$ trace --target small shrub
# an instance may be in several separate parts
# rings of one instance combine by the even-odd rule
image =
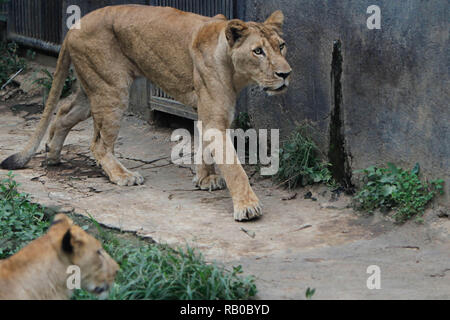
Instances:
[[[279,169],[274,178],[289,188],[294,188],[299,185],[304,186],[309,184],[322,183],[333,184],[332,174],[328,168],[329,164],[322,161],[319,157],[319,150],[313,141],[304,134],[302,129],[300,128],[291,135],[288,140],[284,143],[280,149],[280,158]]]
[[[44,76],[34,80],[33,83],[38,85],[44,88],[44,94],[43,101],[45,102],[52,86],[53,78],[54,78],[52,73],[51,73],[46,69],[42,69],[40,70],[44,75]],[[73,69],[69,69],[69,74],[68,76],[65,80],[64,86],[61,94],[61,98],[64,98],[68,96],[72,93],[72,88],[76,80],[76,78],[74,75]]]
[[[420,167],[418,163],[412,170],[408,171],[397,167],[393,163],[388,163],[388,168],[379,168],[372,166],[366,169],[357,171],[363,174],[364,185],[355,197],[357,204],[357,209],[373,212],[376,208],[382,211],[396,210],[393,216],[397,222],[405,221],[416,215],[419,222],[424,212],[426,206],[433,198],[438,193],[442,194],[444,181],[441,179],[428,182],[420,181],[419,176]]]
[[[26,69],[26,63],[25,59],[19,57],[17,52],[19,48],[17,44],[13,42],[8,43],[4,42],[0,42],[0,86],[4,84],[11,76],[22,68]]]

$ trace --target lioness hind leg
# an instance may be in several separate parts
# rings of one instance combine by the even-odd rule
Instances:
[[[117,138],[119,132],[121,119],[123,112],[127,106],[126,99],[116,99],[106,96],[90,97],[92,115],[94,119],[94,136],[91,146],[91,150],[98,163],[109,177],[110,181],[121,186],[126,186],[139,185],[143,183],[144,179],[139,173],[130,171],[121,164],[114,155],[114,144]]]
[[[50,165],[56,165],[60,163],[60,154],[65,140],[69,132],[76,124],[89,118],[91,116],[89,102],[86,95],[81,88],[78,88],[77,92],[67,101],[61,106],[53,122],[49,132],[49,139],[47,145],[48,149],[47,162]]]

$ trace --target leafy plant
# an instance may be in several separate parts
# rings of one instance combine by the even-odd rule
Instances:
[[[42,235],[49,226],[49,222],[45,215],[42,207],[29,201],[28,195],[21,193],[17,189],[19,185],[14,179],[14,175],[10,172],[7,177],[1,181],[0,186],[0,259],[11,255],[18,251],[30,241]]]
[[[394,217],[396,221],[401,222],[416,216],[419,221],[424,212],[426,206],[433,198],[438,193],[442,194],[444,181],[440,179],[428,182],[424,182],[419,179],[420,167],[418,162],[413,169],[408,171],[397,167],[389,162],[387,168],[379,168],[372,166],[366,169],[355,171],[363,174],[363,180],[365,184],[355,197],[358,209],[372,212],[376,209],[387,211],[395,209]]]
[[[235,120],[235,127],[238,128],[242,129],[245,131],[253,127],[252,126],[250,115],[246,112],[240,112],[237,116]]]
[[[315,293],[316,289],[314,288],[312,289],[308,287],[306,290],[305,295],[306,299],[311,300],[313,296]]]
[[[323,162],[319,157],[319,150],[313,141],[304,134],[302,129],[298,128],[282,146],[279,154],[280,158],[279,169],[275,177],[276,179],[289,188],[294,188],[300,185],[304,186],[310,184],[324,182],[322,183],[333,184],[332,174],[328,168],[330,164]]]
[[[51,89],[54,77],[52,73],[51,73],[46,69],[42,69],[40,70],[44,75],[44,76],[34,80],[33,83],[38,85],[44,88],[44,94],[43,101],[45,102]],[[65,80],[64,86],[61,94],[61,98],[64,98],[71,94],[73,85],[76,80],[76,78],[74,75],[73,69],[69,69],[69,74],[68,76]]]
[[[19,48],[17,44],[13,42],[5,43],[7,42],[0,42],[0,86],[4,84],[11,76],[22,68],[26,69],[26,63],[25,59],[18,57],[18,50]]]
[[[36,56],[36,51],[35,51],[31,49],[27,49],[26,55],[28,59],[29,58],[31,60],[35,60]]]

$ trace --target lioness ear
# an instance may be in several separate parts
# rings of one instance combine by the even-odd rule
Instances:
[[[219,15],[216,15],[212,18],[214,19],[223,20],[227,20],[226,16],[222,14],[217,14]]]
[[[278,10],[274,12],[265,20],[264,24],[269,25],[276,28],[281,32],[283,25],[284,21],[284,17],[283,13],[279,10]]]
[[[226,37],[231,48],[232,47],[233,47],[236,42],[245,35],[246,30],[247,31],[248,27],[245,22],[242,21],[237,19],[235,19],[230,21],[227,25],[225,32]]]
[[[62,248],[64,252],[71,254],[82,246],[84,245],[83,236],[84,238],[84,236],[81,231],[82,229],[76,226],[72,226],[72,227],[68,229],[66,233],[64,235],[62,241]]]
[[[65,223],[70,226],[71,225],[73,224],[73,221],[68,217],[64,214],[56,214],[54,217],[53,222],[52,220],[51,226],[62,223]]]

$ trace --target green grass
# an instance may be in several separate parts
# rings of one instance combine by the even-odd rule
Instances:
[[[0,42],[0,86],[1,86],[10,79],[9,78],[22,68],[26,69],[26,63],[25,59],[18,57],[18,50],[19,48],[17,44],[13,42]]]
[[[216,263],[208,263],[199,252],[189,247],[174,249],[164,245],[155,244],[130,234],[111,230],[101,227],[93,218],[89,219],[76,215],[69,215],[73,220],[84,229],[102,241],[105,249],[119,264],[121,268],[117,276],[115,285],[111,291],[109,298],[122,300],[135,299],[248,299],[256,295],[256,288],[253,277],[248,276],[244,277],[240,266],[228,270]],[[0,184],[0,257],[5,258],[13,254],[32,240],[44,234],[50,225],[50,210],[31,202],[28,195],[19,192],[13,175],[9,174]],[[74,294],[74,299],[95,299],[95,297],[80,289]]]
[[[28,194],[19,193],[17,189],[18,185],[13,179],[11,172],[6,178],[1,181],[0,186],[0,259],[5,258],[15,253],[32,240],[42,235],[48,227],[49,223],[42,207],[29,201]]]
[[[280,149],[280,158],[279,169],[275,177],[277,181],[291,189],[300,186],[304,186],[316,183],[325,183],[331,185],[333,185],[332,175],[329,169],[329,164],[321,160],[319,156],[320,154],[319,150],[315,144],[304,132],[300,127],[299,129],[292,133],[290,137],[285,141]]]
[[[402,222],[414,217],[420,222],[426,206],[433,199],[436,194],[442,194],[444,181],[440,179],[428,182],[420,180],[419,176],[420,172],[420,167],[418,163],[412,170],[406,170],[396,167],[393,163],[388,163],[388,167],[380,168],[373,166],[363,170],[355,171],[363,174],[362,179],[364,183],[360,191],[356,194],[355,199],[357,202],[357,209],[372,212],[377,209],[386,212],[392,209],[396,212],[392,215],[396,221]]]

